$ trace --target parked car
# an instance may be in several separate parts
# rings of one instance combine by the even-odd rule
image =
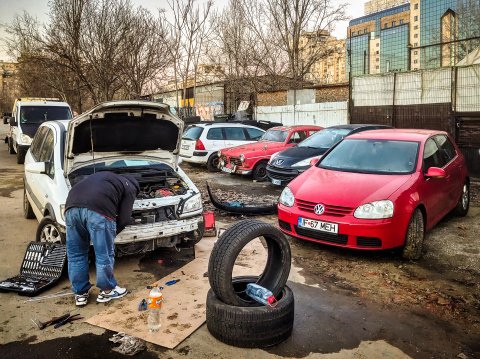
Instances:
[[[10,123],[9,130],[5,140],[8,146],[9,154],[17,154],[17,164],[24,164],[25,155],[39,126],[45,121],[54,120],[67,120],[72,118],[72,113],[70,107],[66,102],[62,102],[57,99],[51,98],[20,98],[15,100],[11,116],[4,118],[4,124]]]
[[[218,151],[225,148],[258,141],[263,135],[266,132],[253,126],[248,126],[240,124],[207,122],[208,123],[199,123],[189,126],[185,131],[182,137],[180,153],[181,158],[186,162],[202,164],[206,164],[209,171],[219,171],[218,166],[219,162]]]
[[[279,225],[282,231],[297,238],[335,246],[367,250],[376,250],[403,247],[403,257],[415,260],[420,257],[426,230],[430,229],[452,210],[460,216],[465,216],[469,208],[469,177],[464,157],[447,133],[439,131],[390,129],[363,132],[349,136],[339,143],[316,164],[292,181],[283,191],[279,199],[278,212]]]
[[[333,126],[324,129],[307,138],[297,146],[286,149],[271,156],[270,160],[267,166],[267,175],[270,181],[274,184],[283,186],[287,184],[301,173],[302,173],[310,167],[310,163],[312,159],[318,159],[330,149],[334,145],[345,137],[351,134],[369,130],[389,128],[391,126],[360,124],[343,125]]]
[[[192,245],[200,240],[203,234],[203,211],[200,193],[196,186],[178,166],[178,152],[183,125],[182,121],[171,113],[167,105],[141,101],[111,101],[99,105],[70,121],[49,121],[41,125],[26,156],[24,183],[24,214],[26,218],[37,218],[39,225],[36,237],[37,241],[63,242],[65,237],[65,223],[64,210],[66,198],[71,187],[91,174],[100,171],[110,171],[121,174],[130,174],[138,180],[141,189],[133,206],[132,221],[115,239],[118,254],[137,253],[163,247],[171,247],[179,245]]]
[[[258,181],[263,181],[267,179],[266,167],[271,155],[275,153],[296,145],[314,133],[322,129],[322,127],[316,126],[302,126],[283,126],[270,128],[257,143],[232,147],[219,151],[220,167],[223,172],[230,173],[235,173],[245,175],[253,175],[253,178]]]

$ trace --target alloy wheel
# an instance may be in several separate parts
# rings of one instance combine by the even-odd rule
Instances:
[[[40,239],[41,242],[54,243],[61,243],[61,238],[60,233],[54,224],[46,224],[42,230],[41,234]]]

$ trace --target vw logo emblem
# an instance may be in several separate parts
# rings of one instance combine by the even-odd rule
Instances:
[[[283,159],[279,159],[275,160],[275,165],[282,165],[284,161]]]
[[[315,214],[320,215],[324,213],[325,209],[324,205],[322,204],[317,204],[314,208],[314,210]]]

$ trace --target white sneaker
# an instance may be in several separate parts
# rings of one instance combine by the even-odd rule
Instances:
[[[122,297],[126,295],[127,293],[128,292],[126,288],[122,288],[117,285],[115,288],[107,292],[108,291],[102,291],[98,294],[97,301],[97,302],[102,303],[108,302],[113,299],[117,299]]]
[[[88,301],[89,293],[87,292],[85,293],[80,295],[78,294],[75,295],[75,302],[76,306],[80,306],[79,307],[87,305]]]

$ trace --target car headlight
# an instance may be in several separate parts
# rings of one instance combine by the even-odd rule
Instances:
[[[65,204],[61,204],[63,205],[60,205],[60,214],[61,218],[65,223]]]
[[[202,203],[200,194],[197,194],[191,198],[186,201],[183,206],[183,210],[182,213],[185,213],[197,211],[202,209]]]
[[[320,156],[313,156],[315,157],[311,157],[298,162],[292,165],[292,167],[303,167],[310,166],[310,161],[315,158],[317,158]]]
[[[375,219],[392,218],[394,210],[394,205],[392,201],[388,200],[382,200],[380,201],[376,201],[369,203],[364,204],[360,206],[356,209],[354,213],[354,217],[362,219]]]
[[[285,187],[281,194],[279,199],[279,203],[288,207],[292,207],[294,204],[294,196],[291,190],[287,187]]]
[[[32,141],[32,138],[25,134],[21,134],[20,137],[21,142],[25,144],[30,145]]]
[[[277,152],[271,155],[270,159],[268,163],[271,164],[275,158],[279,155],[281,151],[280,151],[278,152]]]
[[[242,163],[245,161],[245,157],[244,154],[240,154],[239,158]]]

